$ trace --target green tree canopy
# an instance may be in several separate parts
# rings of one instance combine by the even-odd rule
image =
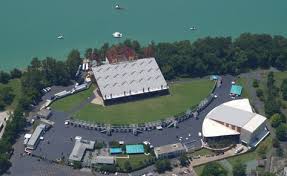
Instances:
[[[11,79],[20,78],[22,75],[22,71],[18,69],[14,68],[16,69],[14,69],[10,71]]]
[[[0,91],[0,102],[1,102],[5,105],[10,105],[12,103],[15,96],[13,93],[13,89],[10,87],[3,87],[5,88],[1,88]]]
[[[205,166],[201,175],[202,176],[227,176],[227,172],[219,163],[215,162],[210,162],[212,163],[209,163]]]
[[[246,176],[246,165],[239,161],[237,161],[233,166],[233,176]]]
[[[7,84],[11,78],[9,74],[10,73],[3,72],[5,71],[0,71],[0,83]]]
[[[287,125],[285,124],[281,124],[275,129],[276,135],[276,137],[279,139],[277,140],[284,141],[287,139]]]
[[[287,101],[287,79],[284,79],[281,85],[282,97],[283,99]]]
[[[281,115],[277,113],[273,115],[272,115],[270,120],[271,122],[271,126],[275,128],[279,126],[283,121],[284,116],[283,118],[282,115]]]
[[[169,160],[167,159],[164,159],[156,161],[155,165],[157,172],[162,173],[168,170],[171,170],[171,164]]]
[[[77,50],[73,49],[69,54],[67,59],[66,62],[67,70],[71,78],[75,78],[75,76],[80,64],[82,64],[82,60],[80,56],[80,52]]]

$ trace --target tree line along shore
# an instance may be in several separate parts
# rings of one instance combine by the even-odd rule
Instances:
[[[102,61],[109,50],[127,47],[134,53],[136,58],[155,57],[164,76],[168,81],[180,77],[199,77],[212,74],[231,74],[235,75],[259,68],[268,68],[272,67],[283,71],[287,69],[287,38],[282,36],[273,36],[266,34],[255,34],[245,33],[234,39],[230,37],[208,37],[197,40],[193,42],[187,40],[183,41],[168,43],[157,43],[152,42],[146,46],[141,46],[138,41],[132,40],[126,40],[122,43],[115,45],[104,44],[101,48],[89,48],[84,52],[84,57],[93,60]],[[23,130],[25,126],[25,114],[31,110],[31,104],[37,104],[41,99],[41,90],[47,86],[56,85],[69,85],[71,81],[79,79],[74,75],[82,62],[81,53],[74,48],[69,54],[65,61],[61,61],[51,57],[43,59],[33,58],[31,62],[24,71],[18,69],[14,69],[9,72],[0,71],[0,84],[6,85],[11,79],[19,79],[21,83],[21,94],[14,109],[14,113],[8,122],[4,133],[0,143],[0,174],[5,172],[11,165],[9,158],[12,150],[12,146],[18,136]],[[3,110],[12,103],[14,97],[12,89],[8,87],[3,90],[0,86],[0,110]]]

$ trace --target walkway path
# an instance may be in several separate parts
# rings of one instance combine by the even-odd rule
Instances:
[[[235,152],[236,148],[237,148],[238,148],[243,145],[240,145],[238,143],[237,147],[232,149],[227,151],[222,155],[212,156],[214,157],[201,156],[201,157],[197,159],[193,159],[192,163],[191,164],[193,167],[205,164],[206,163],[213,162],[211,161],[216,161],[231,157],[236,155]],[[240,154],[244,154],[248,150],[245,146],[244,149]]]

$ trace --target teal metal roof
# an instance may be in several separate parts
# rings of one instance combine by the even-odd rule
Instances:
[[[141,144],[137,144],[139,145],[126,145],[126,153],[129,154],[140,154],[144,153],[144,146]]]
[[[239,96],[243,93],[242,92],[243,87],[238,85],[232,85],[230,92],[232,94],[234,94]]]

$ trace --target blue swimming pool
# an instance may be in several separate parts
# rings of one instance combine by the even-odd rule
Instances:
[[[117,154],[122,153],[122,149],[120,148],[110,148],[110,154]]]

